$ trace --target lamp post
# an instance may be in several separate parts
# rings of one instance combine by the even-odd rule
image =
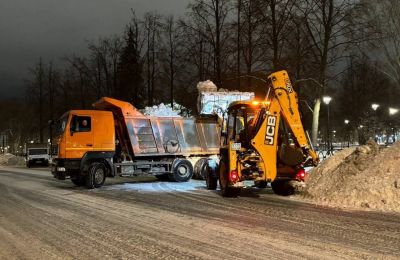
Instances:
[[[350,144],[350,140],[349,125],[350,121],[347,119],[344,120],[346,130],[346,134],[348,143],[348,147],[347,145],[348,148]]]
[[[399,112],[399,109],[395,108],[389,107],[389,115],[392,116],[393,116]],[[393,123],[393,129],[392,127],[393,133],[393,142],[397,141],[396,140],[395,126]]]
[[[329,96],[323,96],[322,100],[327,106],[327,143],[328,149],[327,154],[330,155],[332,150],[332,145],[330,139],[330,112],[329,105],[332,100],[333,99]]]
[[[381,106],[380,105],[376,103],[372,103],[374,104],[371,104],[371,107],[374,112],[374,117],[373,124],[374,132],[373,130],[374,136],[375,143],[376,142],[378,142],[377,133],[377,111],[376,113],[377,109]]]

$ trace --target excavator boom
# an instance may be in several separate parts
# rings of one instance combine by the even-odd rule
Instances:
[[[280,71],[270,75],[268,78],[270,88],[266,100],[266,108],[261,112],[266,114],[258,116],[262,122],[256,132],[254,137],[251,141],[252,146],[256,149],[263,161],[266,180],[270,181],[276,179],[277,171],[278,135],[280,120],[283,119],[289,129],[293,134],[296,143],[303,153],[305,158],[312,159],[313,165],[317,165],[319,161],[317,154],[312,149],[306,134],[304,130],[299,111],[297,97],[286,71]]]

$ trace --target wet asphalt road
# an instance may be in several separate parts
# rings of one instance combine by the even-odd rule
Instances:
[[[74,187],[70,181],[56,181],[46,169],[33,169],[0,167],[0,259],[104,259],[108,258],[127,259],[361,259],[400,259],[400,214],[340,211],[304,203],[296,198],[285,198],[274,195],[267,189],[262,191],[251,189],[238,198],[221,198],[217,192],[207,191],[201,181],[182,183],[156,182],[151,178],[128,178],[110,181],[102,189],[90,190]]]

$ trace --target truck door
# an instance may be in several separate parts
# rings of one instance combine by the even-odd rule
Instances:
[[[82,115],[72,115],[69,130],[68,128],[69,133],[66,137],[66,148],[67,158],[82,158],[85,153],[88,152],[93,151],[93,143],[94,139],[93,138],[92,119],[90,116]]]

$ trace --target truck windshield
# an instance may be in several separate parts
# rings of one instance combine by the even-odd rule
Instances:
[[[60,136],[64,131],[66,126],[69,114],[65,115],[60,119],[57,122],[56,120],[55,128],[55,132],[56,136]]]
[[[47,154],[47,149],[43,148],[37,148],[39,149],[32,148],[34,149],[29,149],[28,152],[29,155],[42,155]]]

